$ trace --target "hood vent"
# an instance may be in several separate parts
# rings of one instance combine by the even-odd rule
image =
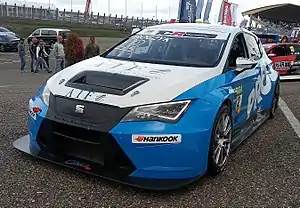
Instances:
[[[126,94],[132,90],[150,80],[149,79],[141,77],[132,76],[105,72],[89,71],[85,71],[78,74],[66,83],[66,86],[74,88],[83,90],[96,92],[117,95],[121,96]]]

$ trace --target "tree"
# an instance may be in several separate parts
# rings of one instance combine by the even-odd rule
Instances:
[[[76,34],[72,33],[70,33],[65,43],[64,42],[65,56],[68,67],[79,62],[83,60],[84,58],[84,47],[83,42]]]

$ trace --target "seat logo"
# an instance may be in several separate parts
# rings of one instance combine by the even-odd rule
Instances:
[[[75,108],[75,112],[78,113],[83,114],[84,112],[84,110],[85,106],[83,105],[76,105]]]

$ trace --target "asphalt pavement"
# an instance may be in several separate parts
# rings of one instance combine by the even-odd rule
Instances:
[[[160,192],[148,191],[123,185],[58,166],[44,161],[38,160],[23,154],[13,148],[12,142],[27,133],[27,108],[29,99],[47,79],[50,75],[46,71],[35,74],[28,72],[23,74],[19,70],[19,63],[16,54],[0,53],[0,60],[0,175],[0,208],[11,208],[35,207],[39,208],[56,207],[98,207],[211,207],[300,207],[300,140],[299,135],[300,105],[300,82],[281,83],[281,106],[283,110],[279,110],[276,119],[267,121],[262,127],[236,150],[232,154],[226,170],[223,174],[214,178],[204,177],[189,186],[174,191]]]

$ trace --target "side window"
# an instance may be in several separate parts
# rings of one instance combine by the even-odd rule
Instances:
[[[48,30],[41,30],[41,34],[42,36],[46,36],[49,35]]]
[[[233,68],[236,67],[236,62],[237,58],[241,57],[243,58],[247,58],[247,52],[244,38],[243,37],[242,33],[238,35],[237,35],[233,41],[232,44],[230,52],[228,58],[228,64],[229,68]]]
[[[40,30],[35,30],[37,31],[34,31],[32,35],[35,36],[40,35]]]
[[[53,30],[48,30],[48,35],[55,36],[57,36],[57,32]]]
[[[290,46],[291,52],[293,55],[299,55],[300,53],[300,45],[295,45],[297,44],[293,45]]]
[[[286,56],[291,55],[291,50],[289,46],[287,45],[279,45],[281,46],[277,46],[273,48],[273,49],[269,52],[275,54],[277,56]]]
[[[255,60],[257,60],[261,58],[262,56],[262,52],[261,54],[259,43],[258,45],[258,40],[253,36],[249,34],[246,33],[244,34],[246,41],[249,53],[249,58],[251,58]]]

